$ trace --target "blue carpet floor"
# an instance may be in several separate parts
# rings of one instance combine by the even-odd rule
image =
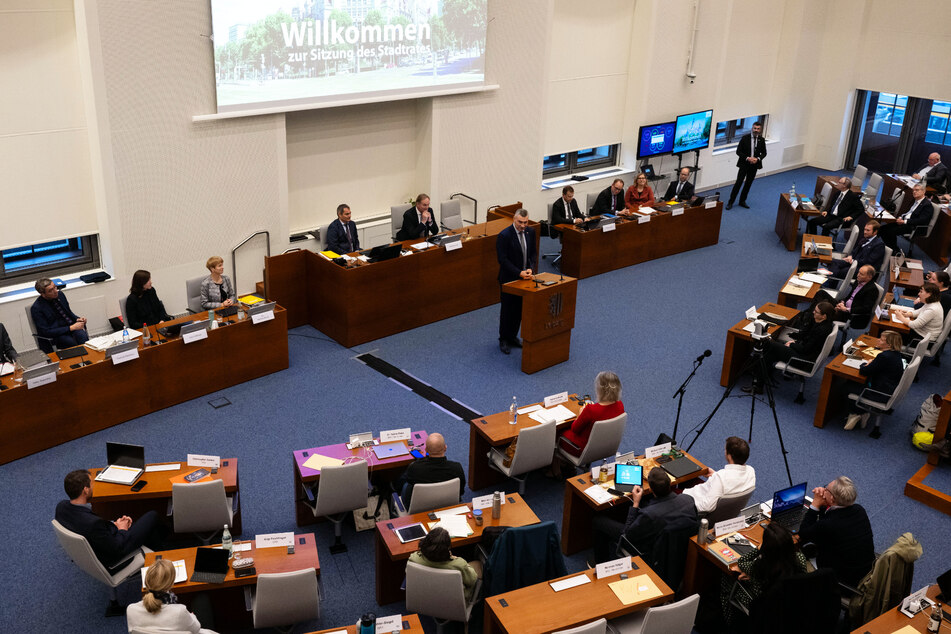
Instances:
[[[503,356],[497,348],[497,305],[346,350],[308,326],[289,332],[290,369],[215,393],[0,467],[0,497],[8,540],[0,545],[4,571],[0,585],[0,624],[8,631],[126,632],[124,619],[102,618],[107,592],[69,562],[56,542],[49,524],[55,503],[63,497],[61,477],[72,469],[103,464],[105,440],[145,444],[148,461],[176,461],[193,452],[239,458],[244,539],[259,533],[295,530],[291,450],[344,441],[348,432],[411,426],[445,434],[451,458],[468,463],[468,427],[353,358],[370,351],[482,414],[506,410],[514,394],[524,404],[560,391],[591,393],[596,372],[608,368],[621,376],[629,421],[622,449],[642,451],[662,432],[671,433],[677,406],[672,395],[705,348],[713,351],[691,383],[684,402],[679,435],[685,445],[722,395],[719,379],[726,330],[738,321],[748,306],[773,300],[798,258],[779,244],[773,230],[778,195],[793,181],[810,193],[818,170],[805,168],[755,180],[748,209],[725,210],[719,244],[580,281],[570,361],[530,376],[520,373],[520,355]],[[853,477],[872,522],[878,551],[908,530],[923,543],[924,555],[915,568],[915,588],[931,582],[950,565],[943,551],[951,519],[902,495],[904,483],[924,462],[924,454],[909,446],[907,430],[927,393],[945,394],[949,386],[947,357],[941,368],[926,366],[897,412],[883,424],[884,437],[874,441],[861,431],[845,432],[838,423],[819,430],[811,425],[820,379],[808,381],[805,405],[793,404],[797,383],[784,383],[777,389],[777,411],[794,481],[822,486],[841,473]],[[324,524],[315,527],[319,548],[323,597],[321,620],[299,627],[297,632],[346,625],[368,610],[387,615],[404,609],[399,603],[381,608],[374,603],[373,534],[343,527],[349,554],[331,556],[332,527]],[[758,404],[753,427],[751,464],[757,469],[757,498],[765,499],[788,482],[772,417],[764,404]],[[728,435],[748,436],[750,397],[730,397],[693,448],[693,454],[718,469],[723,464],[723,439]],[[532,475],[525,496],[540,518],[561,523],[563,488],[556,482]],[[944,465],[927,481],[948,490],[948,467]],[[138,587],[129,583],[119,590],[124,603],[138,599]],[[207,401],[225,395],[233,404],[216,411]],[[569,571],[583,568],[584,553],[567,559]],[[542,252],[557,250],[557,243],[543,238]]]

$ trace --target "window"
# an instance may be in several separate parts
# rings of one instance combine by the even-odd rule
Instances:
[[[583,149],[575,152],[556,154],[545,156],[543,162],[543,177],[547,178],[552,177],[571,174],[577,171],[584,171],[606,166],[616,166],[619,144],[614,144]]]
[[[908,96],[882,92],[879,95],[872,131],[879,134],[900,137],[905,111],[907,106]]]
[[[8,283],[20,283],[42,277],[50,277],[99,267],[100,263],[98,236],[91,235],[29,245],[0,251],[0,281]]]
[[[714,148],[724,147],[737,144],[742,137],[752,131],[753,124],[758,123],[762,124],[765,136],[766,125],[768,120],[768,114],[761,114],[763,115],[751,116],[717,123],[714,141]]]
[[[933,101],[927,127],[925,138],[926,142],[951,146],[951,135],[948,131],[949,114],[951,114],[951,102],[937,101]]]

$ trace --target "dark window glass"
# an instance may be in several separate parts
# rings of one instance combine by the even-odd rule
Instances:
[[[97,236],[91,235],[35,244],[7,249],[0,251],[0,281],[16,283],[40,277],[51,277],[77,271],[98,268],[100,260]]]
[[[588,170],[603,166],[613,166],[617,164],[618,144],[587,148],[573,152],[550,155],[543,158],[543,177],[548,178],[564,175],[568,175],[578,171]]]

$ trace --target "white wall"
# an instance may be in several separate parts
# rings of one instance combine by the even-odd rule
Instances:
[[[0,94],[0,183],[19,202],[12,210],[4,199],[4,220],[15,214],[40,221],[65,203],[54,197],[68,196],[69,204],[95,212],[112,282],[68,291],[71,301],[96,329],[103,328],[137,268],[149,269],[170,311],[184,309],[184,279],[202,274],[208,255],[223,255],[230,270],[230,248],[256,230],[270,230],[272,254],[286,249],[291,230],[310,228],[333,219],[336,203],[347,201],[358,218],[388,210],[389,205],[425,190],[437,202],[460,190],[478,199],[480,219],[488,206],[521,200],[537,220],[557,193],[541,191],[541,160],[544,154],[621,140],[623,167],[634,168],[637,126],[672,119],[676,114],[713,107],[716,120],[770,112],[768,172],[809,161],[831,169],[841,165],[853,90],[862,88],[946,99],[951,97],[951,75],[942,71],[943,29],[951,20],[951,4],[942,0],[701,0],[694,84],[684,77],[695,0],[605,0],[593,4],[562,0],[489,0],[486,76],[499,90],[339,109],[194,123],[191,116],[215,111],[208,2],[133,0],[25,0],[8,0],[0,10],[0,78],[11,78],[18,89]],[[700,187],[730,183],[735,176],[735,154],[701,152]],[[22,314],[31,299],[0,304],[0,316],[20,348],[32,348]],[[257,238],[238,264],[240,291],[260,280],[265,243]],[[66,152],[71,166],[32,180],[15,170],[36,157]],[[610,178],[578,185],[578,194],[604,189]],[[660,171],[672,171],[676,160],[653,161]],[[28,25],[43,38],[24,38]],[[0,248],[13,245],[3,232]]]

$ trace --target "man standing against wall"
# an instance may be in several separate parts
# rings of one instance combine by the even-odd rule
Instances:
[[[737,146],[736,153],[739,157],[737,162],[738,174],[726,208],[731,209],[742,185],[739,201],[740,206],[748,209],[747,198],[750,188],[758,170],[762,168],[762,160],[767,154],[766,143],[762,135],[762,124],[758,122],[753,124],[751,134],[744,135]]]

